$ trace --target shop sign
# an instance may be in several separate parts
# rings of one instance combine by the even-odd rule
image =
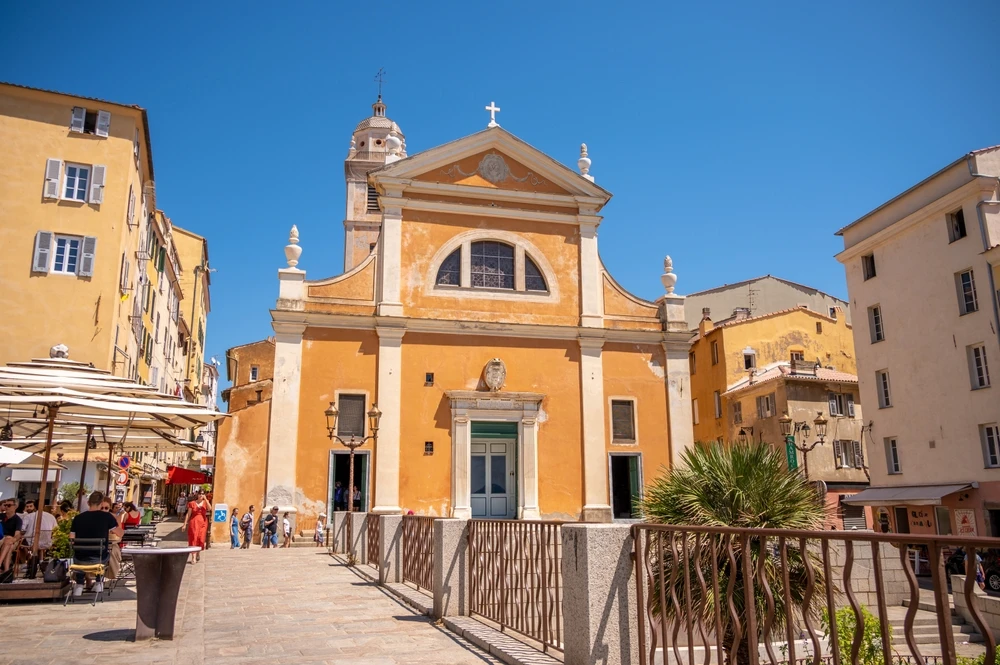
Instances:
[[[977,536],[977,529],[974,510],[968,509],[956,509],[954,512],[957,529],[957,535],[962,536]]]

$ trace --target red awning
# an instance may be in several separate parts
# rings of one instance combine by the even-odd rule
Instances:
[[[167,466],[168,477],[165,484],[203,484],[207,482],[207,476],[203,473],[180,467],[172,466]]]

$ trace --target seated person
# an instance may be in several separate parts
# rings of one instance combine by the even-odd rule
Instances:
[[[39,539],[39,550],[47,550],[51,547],[52,541],[52,534],[57,525],[55,516],[43,510],[38,511],[34,500],[27,500],[25,507],[25,514],[22,520],[22,529],[24,533],[23,544],[29,548],[34,537],[35,523],[37,519],[41,520]]]
[[[88,497],[88,511],[81,513],[73,518],[70,534],[71,541],[78,539],[103,539],[102,551],[84,550],[74,555],[74,563],[83,564],[108,564],[110,559],[109,538],[112,534],[120,537],[123,531],[117,520],[110,512],[110,504],[106,501],[103,492],[95,491]],[[89,577],[81,573],[76,573],[76,585],[73,592],[76,597],[83,593],[82,585]],[[103,592],[103,578],[96,578],[92,590],[98,593]]]
[[[0,515],[2,522],[2,541],[0,541],[0,572],[5,572],[10,569],[12,556],[20,540],[22,528],[22,520],[16,513],[18,503],[16,499],[6,499],[2,504],[3,511]]]

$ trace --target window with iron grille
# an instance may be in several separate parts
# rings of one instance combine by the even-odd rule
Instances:
[[[337,435],[343,438],[348,438],[352,436],[361,437],[365,436],[365,394],[341,394],[338,398],[338,404]]]
[[[631,400],[612,400],[611,408],[612,416],[612,428],[613,442],[626,442],[630,443],[635,442],[634,402]]]
[[[367,188],[367,204],[366,208],[367,212],[379,212],[380,210],[378,198],[378,193],[376,188],[369,185]]]
[[[483,288],[514,289],[514,250],[512,246],[503,243],[492,241],[480,241],[471,244],[471,286]]]
[[[452,252],[442,263],[437,275],[436,281],[437,285],[452,286],[460,286],[461,264],[461,247]]]

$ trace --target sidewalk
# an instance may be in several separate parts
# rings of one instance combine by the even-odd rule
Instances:
[[[230,664],[287,662],[291,664],[384,665],[419,663],[447,665],[494,665],[500,662],[424,618],[318,549],[238,550],[216,547],[204,552],[202,564],[187,566],[178,611],[178,634],[174,641],[131,642],[135,623],[135,586],[120,589],[96,607],[81,602],[64,608],[61,604],[19,604],[0,607],[0,664],[83,664],[115,662],[143,665],[149,663]],[[164,523],[161,535],[171,540],[179,523]]]

